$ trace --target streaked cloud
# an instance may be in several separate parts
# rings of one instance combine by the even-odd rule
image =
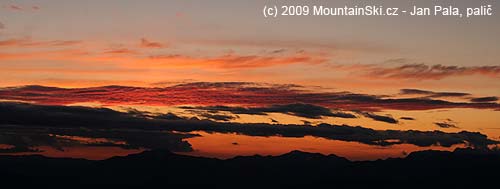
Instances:
[[[292,104],[280,105],[274,105],[262,107],[241,107],[221,106],[189,107],[181,107],[179,108],[190,110],[202,110],[212,112],[229,112],[233,114],[263,115],[268,115],[268,113],[281,113],[301,117],[313,119],[319,119],[323,117],[331,117],[352,118],[356,118],[356,116],[348,112],[336,111],[323,107],[309,104],[297,103]]]
[[[118,49],[113,49],[105,51],[102,53],[109,54],[126,54],[124,55],[129,54],[135,54],[139,53],[137,51],[126,48],[116,48]]]
[[[491,77],[500,77],[500,66],[448,66],[437,64],[438,65],[414,64],[408,64],[395,67],[375,67],[371,66],[364,71],[367,72],[363,75],[374,78],[387,79],[405,79],[428,80],[438,80],[454,76],[462,76],[479,75]]]
[[[499,100],[499,98],[495,96],[490,96],[488,97],[483,97],[473,98],[469,101],[474,102],[494,102]]]
[[[429,98],[449,97],[463,97],[471,95],[472,94],[460,92],[437,92],[425,90],[415,89],[401,89],[400,92],[400,94],[405,95],[422,95]]]
[[[450,119],[446,119],[446,120],[439,122],[435,122],[434,124],[439,127],[441,128],[445,128],[445,129],[449,128],[453,128],[458,129],[459,127],[457,126],[457,122],[454,121]]]
[[[370,118],[376,121],[379,121],[392,124],[396,124],[400,122],[396,119],[391,116],[393,115],[380,115],[370,112],[358,111],[358,114],[360,114],[368,118]]]
[[[140,46],[146,48],[163,48],[168,46],[159,42],[154,42],[149,40],[145,38],[141,38],[140,42]]]
[[[12,39],[8,39],[0,41],[0,46],[7,47],[17,46],[18,47],[48,47],[53,46],[51,47],[57,46],[71,46],[79,44],[83,43],[81,42],[83,41],[75,40],[60,40],[40,41],[36,41],[30,38],[10,38]]]
[[[187,83],[164,87],[156,87],[152,88],[144,87],[112,86],[67,89],[54,87],[34,86],[26,86],[0,89],[0,99],[28,101],[43,104],[56,104],[60,105],[87,102],[99,102],[106,105],[118,105],[122,104],[137,105],[144,105],[179,106],[188,105],[203,106],[238,105],[248,107],[263,107],[301,103],[325,107],[335,110],[358,110],[371,112],[382,110],[426,110],[450,108],[500,109],[500,104],[493,102],[484,102],[474,103],[466,101],[462,102],[456,102],[427,98],[397,98],[381,95],[375,95],[347,92],[324,92],[314,89],[313,90],[295,85],[280,85],[238,82],[197,82],[193,83]],[[267,109],[235,109],[227,108],[228,111],[249,113],[256,110],[267,112],[277,111],[286,106],[275,106]],[[302,115],[299,111],[290,114]],[[312,117],[319,116],[326,114],[317,114]]]
[[[35,5],[27,6],[29,5],[23,6],[15,4],[11,4],[9,5],[4,5],[3,7],[8,10],[15,11],[36,11],[40,10],[40,7]]]

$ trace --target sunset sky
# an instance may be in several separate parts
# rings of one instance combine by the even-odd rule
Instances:
[[[42,105],[104,107],[123,112],[133,109],[153,113],[173,113],[181,116],[202,118],[224,122],[253,123],[270,123],[316,125],[323,123],[368,127],[379,130],[409,130],[458,132],[463,130],[482,133],[493,139],[500,140],[500,37],[500,15],[466,18],[444,17],[354,17],[292,17],[264,18],[261,11],[264,5],[304,3],[304,1],[279,1],[257,0],[252,1],[154,0],[147,1],[117,0],[100,1],[96,0],[81,1],[49,0],[45,1],[23,0],[1,0],[0,5],[0,100],[26,102]],[[254,144],[272,143],[281,140],[277,138],[256,139],[251,137],[208,133],[201,132],[211,143],[199,142],[203,137],[188,139],[195,148],[214,149],[204,155],[219,157],[227,157],[241,151],[253,153],[260,147],[241,147],[229,144],[234,140],[249,141],[255,139]],[[342,146],[347,144],[324,144],[332,141],[307,136],[290,142],[305,149],[314,146]],[[306,2],[326,6],[354,5],[355,1],[317,1]],[[410,8],[410,3],[393,0],[380,0],[380,5]],[[454,0],[457,7],[475,7],[482,5],[474,1]],[[274,153],[293,150],[294,146],[274,147],[262,153]],[[215,147],[219,142],[241,150],[221,152]],[[344,150],[327,150],[323,147],[315,150],[327,153],[348,153]],[[400,146],[388,154],[398,153],[405,148],[417,150],[416,146]],[[318,111],[323,113],[302,115],[302,109]],[[498,1],[492,0],[483,2],[498,7]],[[353,159],[370,159],[354,153]],[[417,1],[417,5],[430,5],[429,1]]]

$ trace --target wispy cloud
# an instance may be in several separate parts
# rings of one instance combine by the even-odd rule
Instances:
[[[11,10],[15,10],[18,11],[23,10],[20,6],[14,5],[8,5],[10,6],[6,6]]]
[[[372,78],[391,79],[406,79],[429,80],[438,80],[454,76],[460,76],[479,75],[493,77],[500,77],[500,66],[448,66],[437,64],[438,65],[415,64],[400,65],[402,66],[393,67],[371,66],[364,69],[365,73],[364,75]]]
[[[168,46],[166,45],[158,42],[154,42],[149,40],[145,38],[142,38],[140,41],[140,46],[146,48],[164,48]]]
[[[6,9],[14,11],[36,11],[40,10],[40,7],[38,6],[33,5],[29,6],[24,6],[13,4],[9,4],[11,5],[4,5],[3,7]]]
[[[387,122],[385,123],[396,124],[400,122],[396,119],[391,116],[393,115],[380,115],[370,112],[358,111],[358,113],[364,116],[372,119],[376,121]]]
[[[104,50],[104,54],[123,54],[121,55],[126,54],[138,54],[138,52],[137,51],[125,48],[116,48],[118,49],[113,49],[105,51]]]
[[[422,95],[429,98],[449,97],[463,97],[471,95],[472,94],[460,92],[436,92],[427,90],[413,89],[401,89],[400,92],[401,95]]]
[[[263,115],[268,115],[268,113],[280,113],[292,115],[300,117],[308,118],[313,119],[319,119],[323,117],[333,117],[352,118],[356,118],[356,116],[352,114],[347,112],[337,111],[333,111],[330,109],[323,107],[309,104],[295,103],[294,104],[278,105],[274,105],[262,107],[246,107],[224,106],[186,107],[179,107],[181,108],[191,110],[203,110],[213,112],[229,112],[233,114]]]
[[[442,128],[460,128],[457,126],[457,122],[454,121],[450,119],[446,119],[446,120],[439,122],[435,122],[434,124],[439,127]]]
[[[474,102],[494,102],[499,100],[499,98],[495,96],[491,96],[489,97],[483,97],[473,98],[469,101]]]
[[[0,46],[9,47],[13,46],[24,47],[48,47],[53,46],[51,47],[58,46],[70,46],[77,45],[82,43],[82,41],[76,40],[61,40],[41,41],[37,41],[33,40],[30,38],[11,38],[13,39],[8,39],[0,41]]]
[[[315,65],[328,62],[329,60],[328,55],[305,52],[294,52],[296,53],[276,54],[271,55],[267,54],[260,54],[246,55],[231,53],[224,54],[219,56],[205,57],[196,57],[177,54],[161,54],[149,56],[150,61],[142,62],[159,67],[174,67],[178,66],[185,67],[210,68],[229,69],[238,69],[261,68],[281,65],[302,64]]]

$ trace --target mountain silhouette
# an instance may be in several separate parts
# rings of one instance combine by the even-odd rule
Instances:
[[[0,156],[0,177],[4,186],[65,188],[118,187],[122,188],[145,187],[152,187],[177,188],[181,187],[230,188],[309,188],[313,187],[344,188],[365,188],[369,187],[380,188],[420,188],[425,187],[430,188],[441,187],[450,188],[477,187],[495,183],[500,165],[500,153],[496,151],[465,149],[458,149],[453,152],[435,151],[424,151],[411,153],[405,158],[392,158],[384,160],[368,161],[350,161],[344,158],[332,155],[294,151],[278,156],[241,156],[225,160],[212,158],[196,157],[176,154],[166,150],[153,150],[121,157],[114,157],[106,160],[96,161],[82,159],[60,158],[51,158],[38,155],[22,156]]]

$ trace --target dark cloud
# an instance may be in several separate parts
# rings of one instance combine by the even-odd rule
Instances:
[[[370,118],[376,121],[379,121],[393,124],[397,124],[398,122],[398,120],[397,120],[390,115],[378,115],[374,113],[370,112],[357,111],[359,114],[364,116],[368,118]]]
[[[411,117],[400,117],[400,119],[405,120],[415,120],[415,118]]]
[[[302,121],[304,125],[312,125],[312,122],[305,120],[300,120]]]
[[[309,104],[297,103],[292,104],[282,105],[273,105],[266,107],[258,107],[250,108],[240,107],[218,106],[194,107],[180,107],[186,109],[193,109],[211,111],[220,112],[218,111],[230,112],[234,114],[264,115],[267,115],[267,113],[280,113],[292,115],[300,117],[315,119],[319,119],[323,117],[333,117],[352,118],[356,118],[356,116],[352,114],[345,112],[337,111],[333,111],[327,108],[319,106]]]
[[[400,92],[401,90],[400,94],[405,95],[424,95],[427,97],[433,98],[446,97],[462,97],[472,95],[468,93],[454,92],[437,92],[424,90],[416,89],[401,89]]]
[[[495,96],[491,96],[489,97],[485,97],[473,98],[469,101],[477,103],[480,102],[494,102],[499,100],[499,98]]]
[[[434,124],[439,127],[442,128],[460,128],[458,127],[456,122],[450,119],[447,119],[441,122],[435,122]]]
[[[485,76],[496,77],[500,77],[500,66],[473,66],[469,67],[451,66],[446,66],[438,64],[437,65],[415,64],[408,64],[397,67],[390,68],[384,67],[375,67],[367,68],[367,72],[366,75],[372,78],[399,79],[407,79],[430,80],[438,80],[449,77],[454,76],[484,75]]]
[[[156,119],[160,119],[173,120],[181,120],[185,119],[181,117],[169,112],[170,113],[162,114],[155,116]]]
[[[58,106],[36,106],[28,104],[14,103],[0,103],[0,144],[7,144],[15,147],[8,149],[14,152],[29,152],[36,151],[36,146],[50,146],[60,150],[64,147],[77,145],[96,146],[116,146],[125,148],[167,149],[175,151],[192,151],[190,145],[182,139],[194,136],[190,134],[179,134],[168,131],[150,129],[139,125],[148,123],[149,118],[142,116],[137,116],[140,112],[122,113],[103,108],[70,107]],[[73,137],[82,137],[87,138],[91,141],[96,138],[101,138],[106,140],[104,142],[90,143],[73,140]]]
[[[198,114],[202,117],[217,121],[230,121],[238,118],[238,116],[229,115],[223,114],[218,114],[204,113],[200,113],[202,114]]]
[[[48,133],[58,135],[87,137],[92,138],[108,138],[112,140],[124,141],[132,147],[157,148],[164,148],[180,150],[190,150],[189,144],[180,139],[193,136],[171,132],[185,132],[200,131],[226,133],[234,133],[251,136],[270,136],[293,137],[315,136],[327,139],[358,142],[366,144],[383,146],[407,143],[422,146],[440,145],[448,147],[455,144],[466,144],[481,147],[498,143],[479,133],[463,131],[456,133],[447,133],[440,131],[419,131],[377,130],[356,126],[321,124],[316,126],[300,125],[291,125],[256,123],[229,123],[195,119],[171,120],[139,117],[103,108],[72,107],[64,106],[47,106],[5,102],[0,104],[0,128],[4,129],[3,134],[18,133],[15,137],[6,137],[13,141],[24,139],[19,136],[30,136],[26,133],[42,133],[34,136],[46,136]],[[29,143],[25,144],[21,142],[8,142],[7,144],[15,146],[37,146]],[[48,142],[54,139],[48,138]],[[34,140],[30,139],[23,142]]]

